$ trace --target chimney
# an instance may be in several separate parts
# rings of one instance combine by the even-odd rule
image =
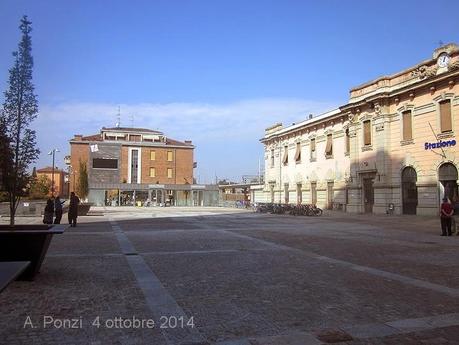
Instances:
[[[77,141],[82,141],[82,139],[83,135],[81,134],[75,134],[74,136],[74,140]]]
[[[313,114],[312,113],[308,115],[310,116],[307,118],[312,119],[313,118]]]
[[[192,143],[192,141],[190,140],[186,140],[184,141],[186,145],[187,144],[191,145]]]

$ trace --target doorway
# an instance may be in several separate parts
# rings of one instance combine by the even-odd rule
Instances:
[[[364,212],[367,213],[373,213],[374,197],[374,189],[373,185],[374,181],[374,178],[363,178],[363,190]]]
[[[311,204],[316,205],[317,203],[317,186],[316,182],[312,182],[311,185]]]
[[[416,183],[417,181],[417,175],[416,170],[412,167],[407,167],[403,169],[402,174],[402,210],[403,214],[408,214],[415,215],[418,203],[418,196]]]
[[[450,163],[443,163],[439,168],[438,175],[439,173],[440,191],[440,202],[443,197],[447,197],[451,202],[459,202],[458,193],[458,184],[457,186],[458,173],[457,169],[454,164]]]
[[[333,190],[334,186],[334,182],[327,182],[327,208],[331,210],[332,208],[333,210],[333,206],[334,192]]]

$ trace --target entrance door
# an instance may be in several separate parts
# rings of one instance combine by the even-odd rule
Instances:
[[[373,178],[364,178],[363,181],[363,187],[364,207],[364,212],[367,213],[373,213],[374,197]]]
[[[317,186],[315,182],[311,183],[311,203],[314,205],[318,204],[317,203]]]
[[[418,203],[418,196],[416,183],[417,179],[417,174],[414,168],[410,167],[406,167],[402,172],[402,194],[403,214],[409,214],[416,215],[416,210]]]
[[[288,204],[289,202],[289,184],[287,183],[288,184],[284,184],[284,196],[285,204]]]
[[[334,182],[328,182],[327,185],[327,206],[329,210],[333,209],[333,198],[334,194],[333,190],[334,186]]]
[[[453,202],[457,202],[459,198],[458,195],[458,187],[457,183],[458,177],[458,172],[456,167],[451,163],[445,163],[440,166],[439,171],[439,180],[443,187],[443,195],[440,195],[441,199],[446,196],[449,200]]]
[[[274,203],[274,196],[275,198],[274,191],[274,184],[270,184],[269,186],[270,190],[270,197],[271,201],[269,202]]]

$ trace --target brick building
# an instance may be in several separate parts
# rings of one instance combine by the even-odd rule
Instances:
[[[68,185],[67,172],[66,172],[55,167],[53,172],[52,166],[41,168],[42,169],[37,169],[36,172],[37,177],[44,176],[52,183],[54,180],[54,187],[51,186],[51,191],[55,196],[66,197],[68,196]]]
[[[80,165],[80,161],[87,165],[89,188],[88,201],[100,205],[143,205],[148,202],[152,205],[207,205],[212,197],[205,191],[210,191],[208,186],[194,184],[193,171],[195,164],[193,158],[194,147],[191,141],[182,142],[166,137],[163,132],[141,128],[125,128],[121,127],[107,128],[103,127],[99,134],[86,136],[76,135],[70,141],[70,191],[76,190]]]
[[[261,141],[265,148],[265,184],[252,187],[255,202],[263,202],[316,204],[322,207],[343,209],[349,212],[382,213],[392,210],[396,213],[432,215],[438,214],[439,204],[444,195],[459,203],[458,188],[458,176],[459,158],[457,154],[457,134],[459,130],[459,45],[449,44],[434,50],[432,57],[400,72],[376,79],[351,89],[349,102],[339,108],[286,127],[279,124],[267,128]]]

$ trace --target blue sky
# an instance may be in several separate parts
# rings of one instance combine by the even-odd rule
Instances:
[[[237,180],[243,174],[257,174],[258,160],[262,158],[262,146],[257,140],[263,136],[263,129],[278,121],[288,124],[302,120],[310,113],[316,114],[346,103],[350,88],[385,74],[393,73],[429,58],[440,42],[459,42],[458,1],[341,1],[215,1],[155,1],[85,1],[44,1],[0,0],[0,90],[4,91],[12,59],[11,52],[16,49],[19,38],[18,22],[21,16],[26,13],[33,23],[34,81],[40,104],[40,115],[35,124],[42,153],[37,166],[49,165],[48,149],[58,147],[62,152],[57,163],[62,166],[62,157],[69,151],[68,139],[76,133],[90,134],[98,132],[100,127],[114,125],[118,106],[121,105],[122,124],[130,125],[133,116],[135,126],[158,128],[177,140],[192,139],[196,146],[197,176],[201,182],[209,182],[216,177]]]

